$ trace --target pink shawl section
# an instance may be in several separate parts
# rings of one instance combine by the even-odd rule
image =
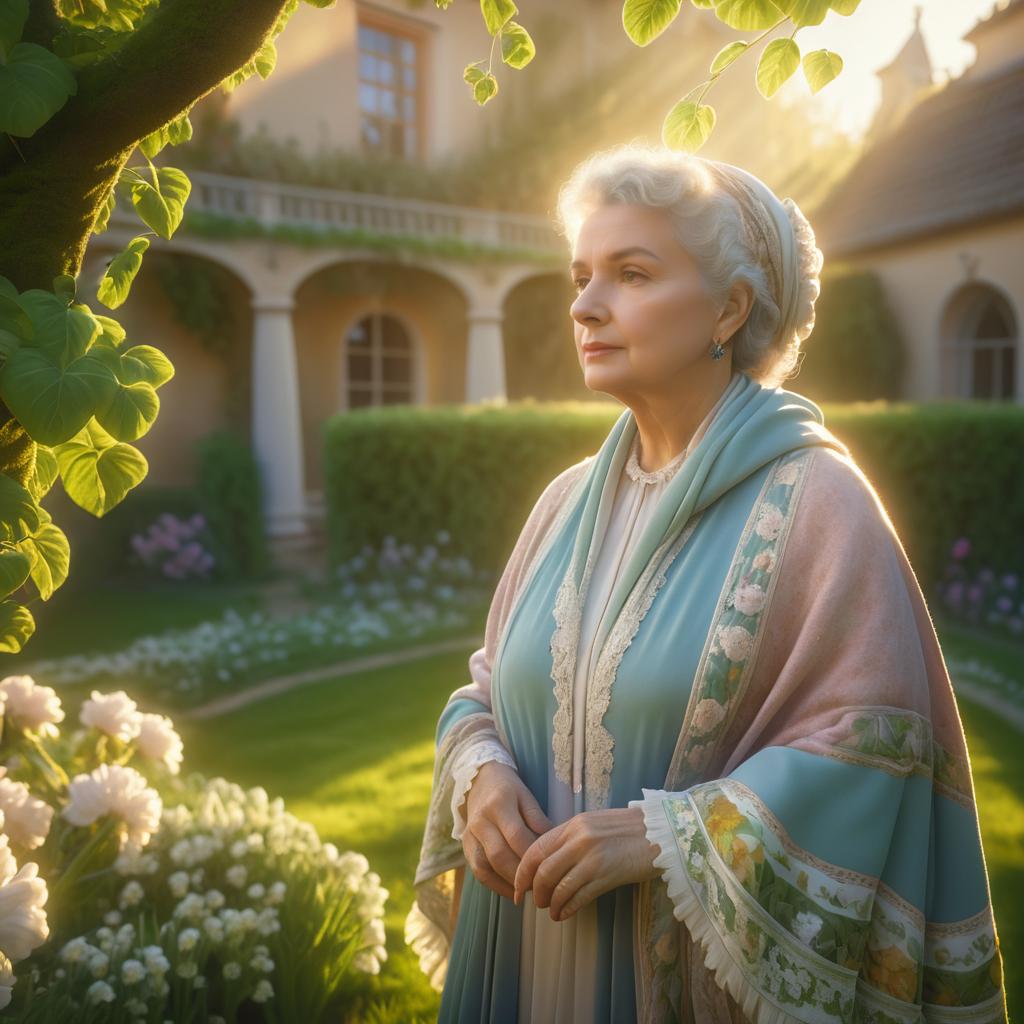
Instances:
[[[729,672],[725,704],[713,708],[699,668],[666,787],[629,804],[642,807],[675,918],[686,927],[665,925],[663,883],[641,885],[638,957],[639,1021],[661,1021],[688,977],[694,1020],[750,1020],[758,1024],[844,1019],[852,1006],[857,1021],[1006,1021],[1001,958],[989,891],[962,921],[934,920],[877,878],[896,860],[935,872],[935,901],[941,901],[954,863],[984,864],[968,752],[952,686],[922,591],[890,518],[872,485],[850,457],[819,447],[781,470],[797,485],[788,513],[760,499],[750,519],[767,527],[753,565],[772,575],[763,608],[749,581],[764,576],[729,574],[709,638],[741,647]],[[815,755],[777,796],[790,818],[801,822],[808,835],[821,836],[816,807],[842,804],[847,793],[816,790],[814,766],[843,761],[907,780],[912,774],[930,779],[932,799],[943,797],[965,810],[973,824],[954,836],[915,826],[908,839],[902,803],[867,806],[873,823],[848,821],[852,841],[868,827],[876,837],[879,870],[867,875],[824,862],[794,841],[776,815],[743,782],[728,777],[746,764],[784,764],[771,748],[794,748]],[[773,847],[794,870],[805,865],[862,915],[850,917],[849,945],[861,955],[842,957],[836,971],[761,907],[759,863]],[[762,959],[776,946],[789,952],[816,984],[793,998],[780,1005]],[[754,617],[744,619],[743,645],[731,629],[728,609],[741,605]],[[735,920],[725,924],[718,901],[737,906]],[[816,1003],[825,985],[833,986],[831,1006]],[[711,733],[695,724],[695,719],[718,723]],[[876,821],[893,821],[891,838]]]

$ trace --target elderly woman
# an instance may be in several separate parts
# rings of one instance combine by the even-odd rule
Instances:
[[[470,682],[452,692],[437,726],[434,785],[406,934],[441,997],[440,1021],[479,1022],[807,1022],[1006,1021],[1001,965],[964,735],[941,651],[918,583],[879,497],[811,400],[781,388],[813,326],[822,256],[801,210],[740,168],[655,147],[624,146],[596,154],[577,168],[559,196],[559,218],[572,247],[574,337],[586,384],[626,406],[597,452],[555,477],[537,500],[495,591],[482,647],[469,657]]]

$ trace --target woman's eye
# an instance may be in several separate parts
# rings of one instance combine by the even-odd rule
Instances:
[[[632,275],[638,279],[642,279],[643,275],[636,271],[630,270],[624,270],[623,273],[625,275]]]
[[[574,281],[573,284],[577,292],[581,291],[586,284],[587,279],[579,278]]]

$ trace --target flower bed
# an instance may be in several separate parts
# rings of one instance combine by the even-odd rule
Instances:
[[[321,842],[313,826],[294,817],[262,788],[243,789],[223,779],[179,778],[184,750],[170,718],[142,713],[124,692],[94,693],[80,708],[81,729],[61,729],[66,714],[55,692],[24,675],[0,680],[4,725],[0,755],[7,766],[0,781],[0,953],[0,1001],[16,1019],[29,1022],[78,1021],[320,1021],[347,978],[356,972],[377,973],[385,957],[383,912],[388,893],[363,856]]]
[[[369,547],[339,567],[327,585],[307,586],[306,597],[316,603],[313,610],[278,619],[259,611],[244,615],[231,608],[219,618],[190,628],[141,637],[119,652],[92,655],[84,654],[32,662],[25,670],[42,683],[62,689],[128,685],[166,707],[188,707],[274,676],[333,663],[364,653],[392,649],[410,640],[443,636],[472,625],[485,609],[493,584],[488,573],[476,571],[467,559],[442,557],[432,544],[419,551],[388,538],[379,551]],[[447,535],[441,533],[438,540],[447,544]]]

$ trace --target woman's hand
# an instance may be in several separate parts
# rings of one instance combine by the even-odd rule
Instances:
[[[621,885],[646,881],[659,876],[660,872],[653,864],[661,849],[647,840],[642,809],[636,808],[614,808],[581,813],[541,835],[522,857],[514,881],[514,900],[518,904],[524,892],[533,889],[533,903],[538,907],[550,906],[551,920],[564,920],[600,895]]]
[[[513,883],[521,858],[541,834],[552,828],[552,823],[544,814],[533,794],[513,768],[491,760],[479,768],[464,802],[466,826],[462,839],[467,864],[481,883],[501,895],[510,899],[513,895]]]

